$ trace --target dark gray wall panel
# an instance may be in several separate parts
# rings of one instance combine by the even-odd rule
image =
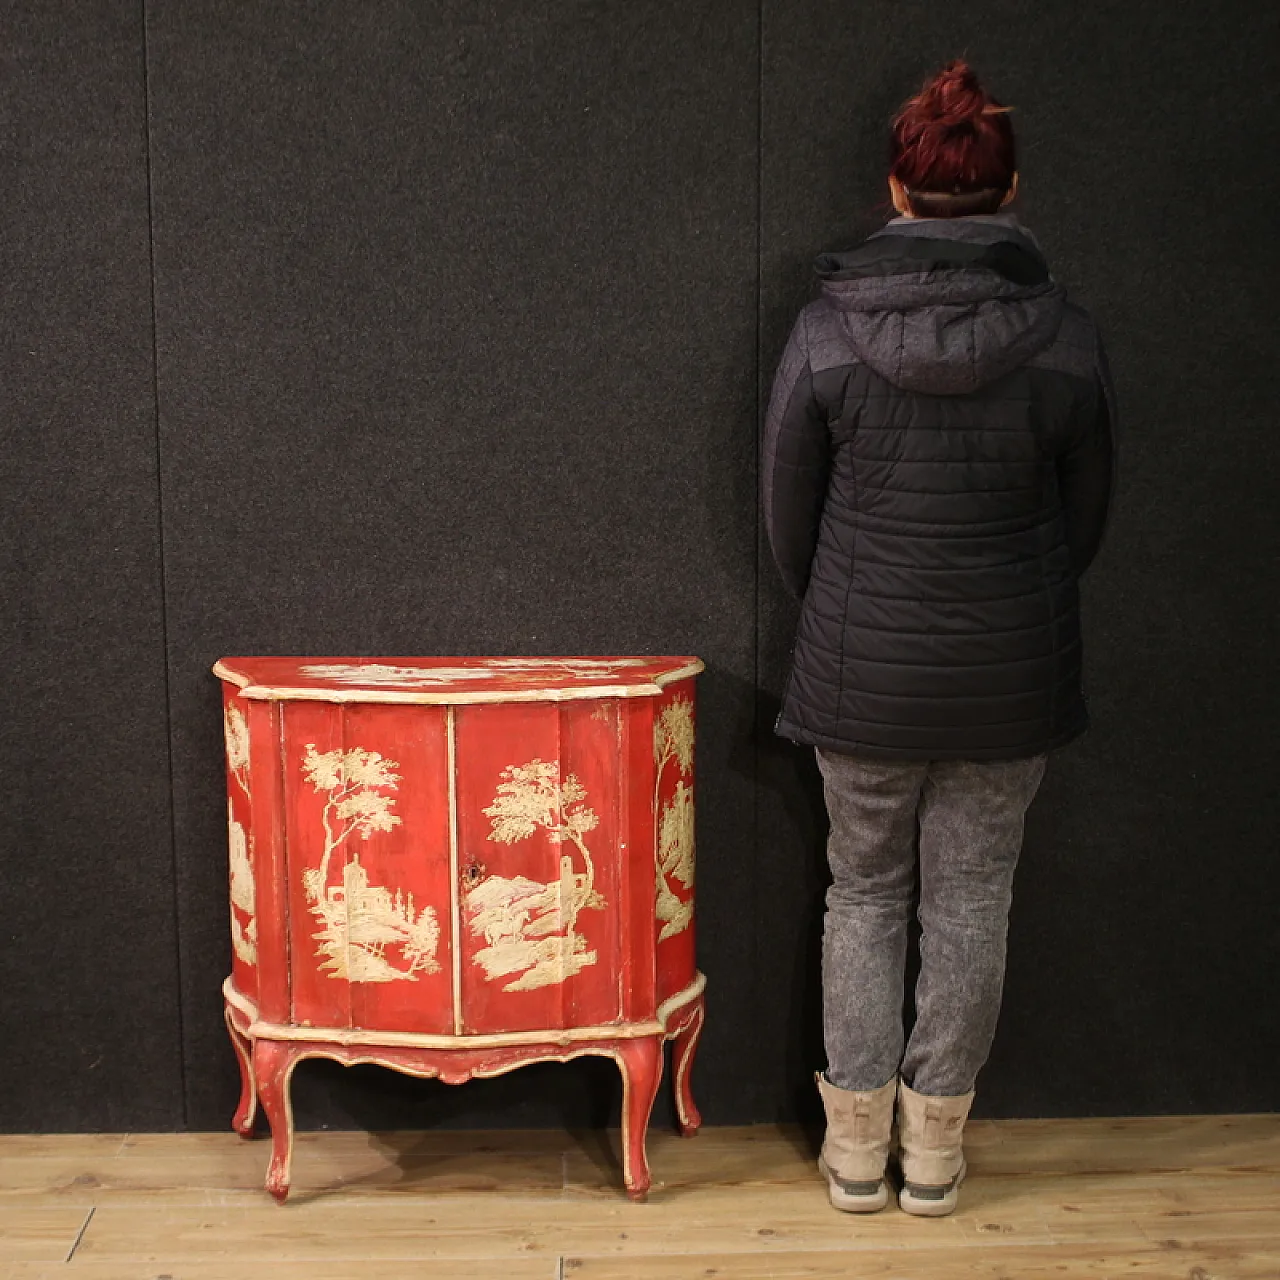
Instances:
[[[0,456],[0,646],[3,651],[0,768],[6,781],[0,820],[0,895],[6,907],[0,955],[0,1130],[180,1127],[182,1096],[159,557],[140,10],[136,4],[102,2],[70,6],[0,3],[4,192]]]
[[[795,311],[808,296],[808,264],[815,251],[864,234],[883,218],[887,123],[897,105],[945,59],[966,52],[999,97],[1015,105],[1025,184],[1023,217],[1045,244],[1060,279],[1100,317],[1111,351],[1124,418],[1121,499],[1109,543],[1087,586],[1087,650],[1096,731],[1056,760],[1032,819],[1016,897],[1005,1017],[979,1096],[989,1115],[1272,1110],[1280,1101],[1280,1025],[1274,1017],[1277,791],[1272,780],[1280,686],[1275,677],[1277,528],[1271,491],[1278,460],[1270,371],[1280,358],[1274,316],[1277,121],[1270,68],[1279,33],[1275,8],[1237,3],[1218,7],[1008,2],[961,5],[765,0],[762,201],[762,371],[766,387]],[[822,884],[821,817],[812,762],[785,747],[765,748],[761,806],[762,935],[775,919],[816,921]],[[816,985],[816,949],[805,973],[762,969],[762,1008],[775,1011],[765,1093],[812,1106],[795,1040],[797,1022],[811,1056],[821,1050],[816,1003],[794,1008]],[[766,561],[761,574],[762,732],[782,680],[794,615]]]
[[[222,653],[696,652],[710,664],[702,689],[701,942],[714,1002],[700,1074],[710,1119],[746,1119],[751,1113],[751,866],[755,394],[756,14],[732,3],[404,3],[248,5],[151,0],[149,24],[160,396],[187,1064],[192,1124],[220,1128],[234,1100],[235,1068],[220,1023],[218,988],[227,967],[225,861],[216,686],[207,668]],[[380,1073],[303,1070],[298,1092],[303,1123],[407,1123],[445,1113],[470,1124],[588,1121],[617,1093],[617,1084],[588,1065],[518,1075],[455,1094]]]

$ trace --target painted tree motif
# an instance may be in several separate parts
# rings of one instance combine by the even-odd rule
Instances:
[[[255,888],[251,840],[241,823],[235,819],[233,800],[228,796],[228,837],[232,944],[235,955],[245,964],[257,965],[257,936]],[[224,709],[224,738],[228,767],[247,800],[251,801],[249,763],[249,738],[247,725],[242,711],[232,703]]]
[[[695,736],[692,701],[686,698],[675,698],[661,713],[655,723],[655,750],[656,771],[654,805],[658,821],[658,840],[656,854],[656,916],[664,924],[659,935],[659,941],[676,935],[689,926],[693,917],[692,891],[695,874],[695,814],[692,789],[684,780],[692,778]],[[659,807],[664,770],[672,763],[681,777],[667,805]],[[673,882],[678,883],[688,896],[683,896],[675,891]]]
[[[692,790],[681,780],[677,784],[672,798],[664,808],[659,826],[656,915],[664,923],[659,935],[660,941],[677,934],[689,926],[693,916],[693,902],[691,892],[694,882],[694,837],[695,813]],[[678,882],[689,896],[682,897],[672,890],[672,881]]]
[[[229,769],[240,785],[247,797],[250,793],[249,776],[249,738],[247,726],[244,716],[240,709],[233,704],[228,704],[224,712],[224,738]]]
[[[228,809],[231,920],[233,951],[244,963],[255,966],[257,962],[257,930],[254,873],[248,849],[248,842],[244,828],[234,817],[232,805],[229,799]],[[240,913],[246,917],[245,923],[241,924]]]
[[[336,978],[365,983],[413,979],[417,974],[438,972],[439,924],[433,907],[417,910],[412,895],[371,884],[357,854],[341,864],[339,884],[330,884],[333,858],[354,839],[367,840],[373,832],[389,832],[402,822],[392,811],[395,797],[386,793],[398,788],[397,764],[375,752],[357,748],[320,753],[309,743],[301,768],[315,790],[326,795],[322,818],[325,841],[319,866],[303,872],[303,885],[311,911],[322,927],[314,934],[323,971]],[[387,957],[388,950],[399,951],[399,965]]]
[[[524,765],[504,768],[493,804],[482,811],[491,819],[490,841],[514,845],[543,829],[555,844],[571,844],[582,858],[583,870],[578,870],[571,852],[561,853],[559,878],[545,883],[522,877],[489,877],[467,891],[466,905],[472,934],[483,937],[486,944],[474,957],[490,981],[518,974],[503,990],[520,991],[560,983],[598,960],[576,927],[582,910],[604,908],[605,900],[594,888],[595,866],[584,836],[598,826],[598,815],[586,804],[586,791],[574,774],[561,779],[559,763],[536,759]]]

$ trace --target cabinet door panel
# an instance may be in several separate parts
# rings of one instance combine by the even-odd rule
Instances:
[[[619,883],[618,718],[613,705],[596,701],[460,707],[456,719],[461,910],[461,977],[465,1031],[512,1031],[607,1023],[620,1016],[617,909]]]
[[[453,1034],[451,943],[452,922],[448,755],[445,708],[428,706],[394,707],[365,704],[348,706],[345,713],[345,741],[381,753],[399,783],[382,791],[391,801],[388,830],[372,830],[352,854],[359,857],[367,882],[348,890],[346,903],[351,954],[362,956],[363,972],[351,975],[352,1024],[366,1029]]]
[[[562,987],[564,1026],[608,1025],[621,1019],[624,971],[621,918],[625,897],[622,884],[626,837],[622,808],[620,718],[617,700],[560,704],[563,775],[577,779],[584,792],[584,803],[595,816],[597,824],[582,840],[591,858],[595,900],[579,915],[579,929],[597,958],[596,964],[570,973]]]
[[[284,749],[288,821],[290,910],[294,1019],[302,1024],[445,1034],[453,1032],[449,946],[451,880],[445,711],[437,707],[314,704],[299,701],[288,705]]]
[[[344,975],[345,955],[339,941],[341,923],[340,890],[348,850],[336,842],[343,824],[335,817],[332,791],[336,792],[337,769],[335,763],[345,752],[341,706],[301,701],[282,703],[281,768],[284,795],[285,865],[289,944],[291,1021],[300,1026],[347,1028],[351,1025],[350,986]]]

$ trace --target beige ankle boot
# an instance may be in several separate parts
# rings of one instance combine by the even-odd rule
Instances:
[[[958,1191],[967,1171],[962,1148],[963,1129],[974,1097],[973,1090],[964,1095],[945,1097],[928,1096],[917,1093],[902,1082],[899,1097],[899,1136],[904,1184],[899,1196],[899,1205],[904,1211],[919,1216],[945,1216],[953,1211],[957,1203]]]
[[[816,1078],[827,1116],[827,1128],[818,1167],[828,1182],[830,1201],[834,1207],[846,1212],[876,1212],[888,1203],[888,1191],[884,1176],[892,1126],[896,1079],[873,1091],[850,1091],[837,1088],[819,1074]]]

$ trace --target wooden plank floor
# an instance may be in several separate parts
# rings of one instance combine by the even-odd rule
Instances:
[[[547,1133],[300,1134],[295,1159],[295,1196],[281,1209],[261,1192],[268,1146],[225,1135],[0,1136],[0,1279],[9,1280],[408,1280],[808,1280],[844,1276],[880,1280],[1103,1280],[1280,1280],[1280,1115],[1112,1120],[974,1122],[967,1142],[972,1173],[954,1217],[935,1221],[914,1220],[893,1208],[867,1218],[837,1214],[828,1207],[809,1140],[801,1131],[770,1126],[708,1130],[691,1142],[655,1131],[650,1140],[655,1189],[647,1205],[632,1205],[620,1193],[616,1135]]]

